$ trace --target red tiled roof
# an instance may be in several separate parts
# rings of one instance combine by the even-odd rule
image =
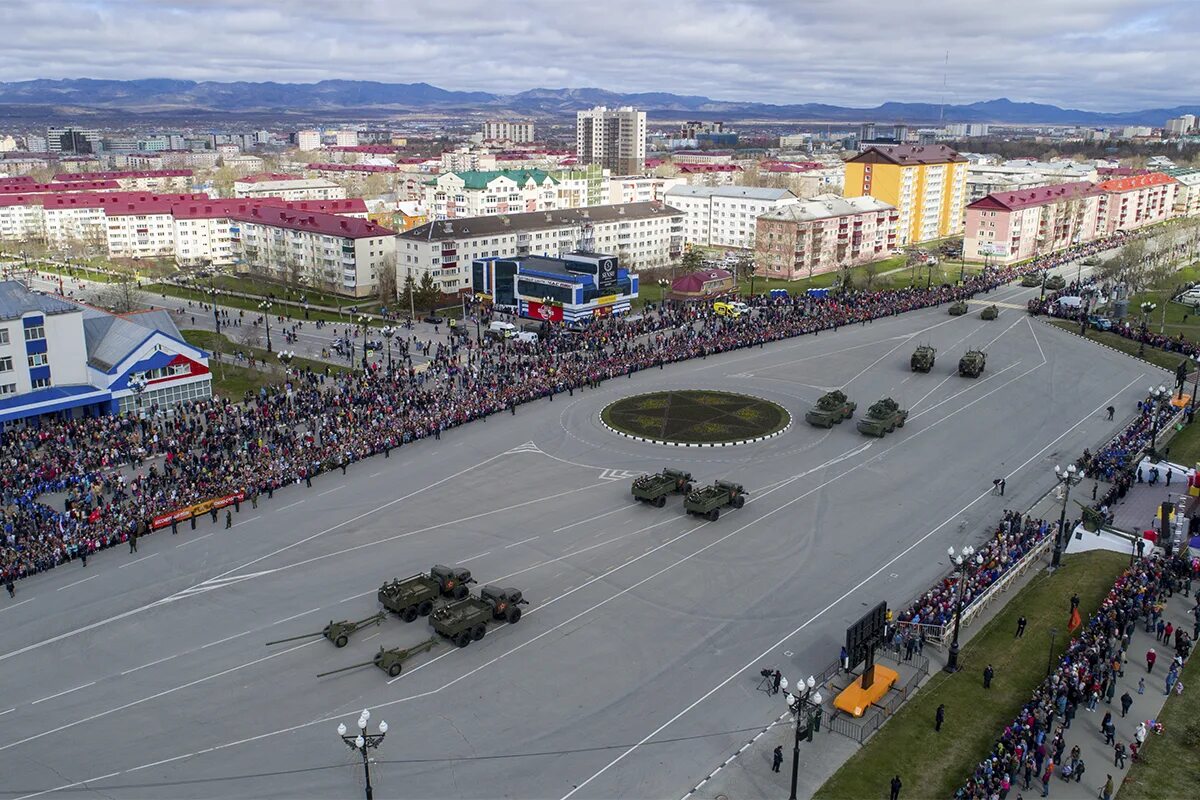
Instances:
[[[319,171],[333,171],[379,173],[393,173],[402,171],[400,167],[392,165],[387,166],[377,165],[351,164],[321,163],[311,163],[307,165],[307,169]]]
[[[968,205],[968,208],[1012,211],[1055,203],[1061,201],[1100,195],[1104,192],[1088,180],[1005,192],[993,193]]]
[[[818,162],[791,162],[769,161],[760,165],[762,169],[774,173],[801,173],[821,169],[824,165]]]
[[[327,151],[387,155],[399,152],[402,148],[390,145],[357,145],[349,146],[345,145],[339,146],[335,145],[322,148]]]
[[[255,200],[260,204],[268,206],[285,208],[297,211],[316,211],[324,213],[341,214],[366,213],[367,209],[364,198],[352,198],[328,200],[285,200],[273,197],[267,197]]]
[[[1151,170],[1131,167],[1098,167],[1097,172],[1098,176],[1113,178],[1124,177],[1128,177],[1138,175],[1149,174]]]
[[[238,213],[235,218],[241,221],[256,223],[296,230],[303,230],[329,236],[352,239],[395,235],[394,231],[367,220],[317,212],[302,212],[298,213],[292,210],[261,205],[250,209],[245,213]]]
[[[48,195],[41,196],[41,204],[48,210],[71,208],[119,208],[127,210],[141,206],[148,208],[158,208],[162,202],[172,202],[192,200],[208,200],[207,195],[201,193],[193,194],[186,193],[154,194],[139,192],[116,192],[104,194],[79,193]]]
[[[1155,186],[1166,185],[1175,182],[1174,179],[1162,173],[1155,172],[1139,175],[1113,179],[1100,183],[1099,187],[1107,192],[1125,192]]]
[[[259,173],[236,179],[238,180],[234,182],[245,183],[252,183],[276,181],[291,180],[302,180],[304,176],[295,174],[273,173]]]
[[[925,165],[960,162],[964,162],[968,160],[947,145],[940,144],[936,145],[879,145],[871,147],[851,159],[846,163],[886,163],[904,166],[911,165]]]
[[[25,175],[21,176],[13,176],[1,179],[0,182],[7,184],[32,184],[36,182],[32,176]]]
[[[120,190],[120,184],[114,180],[89,180],[74,182],[56,182],[40,184],[32,183],[11,183],[5,179],[0,182],[0,194],[11,193],[41,194],[46,193],[105,191]]]
[[[161,170],[141,170],[97,172],[66,173],[54,175],[54,180],[60,182],[107,181],[128,178],[153,178],[192,177],[194,171],[187,169],[163,169]]]

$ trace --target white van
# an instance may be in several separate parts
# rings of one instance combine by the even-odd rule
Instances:
[[[533,331],[521,331],[515,334],[515,339],[519,342],[535,343],[540,339],[537,333]]]
[[[492,332],[501,334],[505,338],[510,338],[516,334],[517,330],[517,326],[512,323],[504,321],[494,321],[489,324],[488,330]]]

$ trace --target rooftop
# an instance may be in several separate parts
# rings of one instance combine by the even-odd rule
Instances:
[[[323,163],[311,163],[305,168],[316,171],[329,171],[379,173],[394,173],[402,171],[400,167],[392,165],[385,166],[381,165],[351,164]]]
[[[785,205],[759,216],[758,219],[765,220],[805,222],[851,215],[895,210],[894,206],[870,196],[847,198],[832,194],[822,194],[805,201]]]
[[[115,180],[104,180],[69,182],[35,183],[13,183],[6,179],[0,179],[0,194],[9,194],[13,193],[30,194],[99,191],[120,191],[120,184]]]
[[[641,220],[676,216],[683,217],[682,211],[658,202],[643,202],[615,205],[605,205],[552,211],[494,215],[431,222],[399,234],[400,239],[420,241],[436,241],[485,236],[517,231],[535,231],[621,220]]]
[[[0,320],[11,320],[20,318],[29,313],[58,314],[74,312],[80,310],[74,304],[46,295],[36,293],[27,289],[23,283],[12,280],[0,282]]]
[[[304,176],[295,174],[275,173],[259,173],[236,179],[235,183],[253,183],[294,180],[303,180]]]
[[[1073,182],[994,193],[970,204],[967,208],[1006,210],[1012,211],[1093,196],[1105,193],[1093,183],[1086,181]]]
[[[933,145],[879,145],[871,147],[851,159],[846,163],[885,163],[903,166],[914,165],[929,165],[960,162],[966,163],[967,159],[951,148],[943,144]]]
[[[427,185],[435,185],[440,178],[452,175],[457,177],[464,182],[464,188],[475,190],[482,190],[494,181],[503,178],[511,180],[519,186],[523,186],[531,180],[538,185],[543,185],[548,179],[552,184],[559,182],[543,170],[535,169],[518,169],[514,170],[493,170],[489,171],[475,170],[453,171],[426,182]]]
[[[717,172],[732,172],[743,171],[741,166],[730,164],[688,164],[684,163],[677,166],[678,171],[682,174],[691,174]]]
[[[97,172],[63,173],[54,176],[55,181],[72,183],[88,181],[107,181],[136,178],[154,178],[193,177],[193,171],[189,169],[163,169],[159,170],[140,170]]]
[[[1169,176],[1159,172],[1118,178],[1099,183],[1099,187],[1107,192],[1126,192],[1149,187],[1165,185],[1173,183],[1174,179]]]
[[[665,193],[667,197],[740,198],[764,201],[776,201],[788,199],[795,199],[795,195],[788,189],[781,189],[761,187],[729,186],[714,187],[679,185],[671,188]]]

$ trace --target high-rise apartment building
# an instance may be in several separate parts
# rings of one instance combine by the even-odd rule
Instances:
[[[320,131],[313,129],[300,130],[296,134],[296,144],[298,149],[304,151],[311,151],[320,149],[321,145],[321,135]]]
[[[341,147],[350,146],[356,146],[360,143],[357,130],[339,130],[335,132],[335,146]]]
[[[94,129],[77,129],[69,128],[48,128],[46,139],[48,151],[54,153],[64,153],[85,154],[97,152],[101,149],[101,132]]]
[[[577,112],[577,157],[581,165],[598,164],[618,175],[630,175],[641,174],[645,168],[646,146],[646,113],[627,106],[615,109],[599,106],[590,110]]]
[[[967,159],[945,145],[893,145],[871,147],[846,162],[843,194],[847,197],[871,196],[896,207],[899,212],[897,245],[914,244],[962,233],[966,193]]]
[[[515,143],[531,143],[535,141],[534,123],[529,121],[497,120],[486,120],[482,128],[482,136],[485,141],[507,141]]]

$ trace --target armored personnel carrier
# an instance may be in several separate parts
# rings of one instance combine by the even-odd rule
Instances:
[[[839,424],[845,419],[852,418],[857,406],[840,390],[834,390],[823,395],[812,409],[805,414],[805,421],[817,427],[831,428],[833,424]]]
[[[434,565],[428,574],[417,574],[404,579],[396,579],[381,586],[377,594],[379,602],[388,610],[399,615],[405,622],[412,622],[419,616],[427,616],[433,609],[435,601],[441,596],[458,601],[469,594],[468,584],[475,582],[468,569]]]
[[[1063,289],[1066,285],[1065,279],[1057,275],[1053,275],[1046,278],[1045,287],[1048,291],[1058,291]]]
[[[995,304],[991,304],[983,309],[980,314],[980,318],[983,320],[989,321],[997,319],[999,312],[998,308]]]
[[[910,367],[912,371],[927,373],[932,369],[935,363],[936,349],[929,344],[924,344],[918,346],[912,355],[910,361]]]
[[[947,312],[952,316],[959,316],[967,313],[968,307],[966,302],[960,300],[950,305]]]
[[[1029,288],[1040,286],[1044,277],[1040,273],[1033,272],[1023,276],[1020,283],[1021,286]]]
[[[691,473],[670,468],[665,468],[658,474],[645,474],[633,480],[631,491],[634,498],[641,501],[650,503],[660,508],[665,506],[667,494],[678,493],[686,494],[691,492],[693,488]]]
[[[693,490],[685,499],[685,513],[704,516],[711,521],[716,521],[719,517],[721,508],[725,506],[731,506],[736,509],[743,508],[746,492],[742,485],[722,480],[717,480],[713,484]]]
[[[982,350],[973,349],[967,351],[960,359],[958,367],[959,376],[975,378],[979,376],[983,371],[986,363],[986,355]]]
[[[438,634],[452,641],[459,647],[467,647],[471,641],[481,640],[486,633],[486,626],[490,621],[501,620],[514,624],[522,618],[518,605],[526,603],[517,589],[499,589],[489,586],[482,589],[479,597],[471,596],[435,609],[429,616],[430,624]]]
[[[858,430],[864,434],[882,438],[884,435],[904,426],[908,412],[899,408],[898,404],[888,396],[876,402],[868,410],[867,415],[857,423]]]

